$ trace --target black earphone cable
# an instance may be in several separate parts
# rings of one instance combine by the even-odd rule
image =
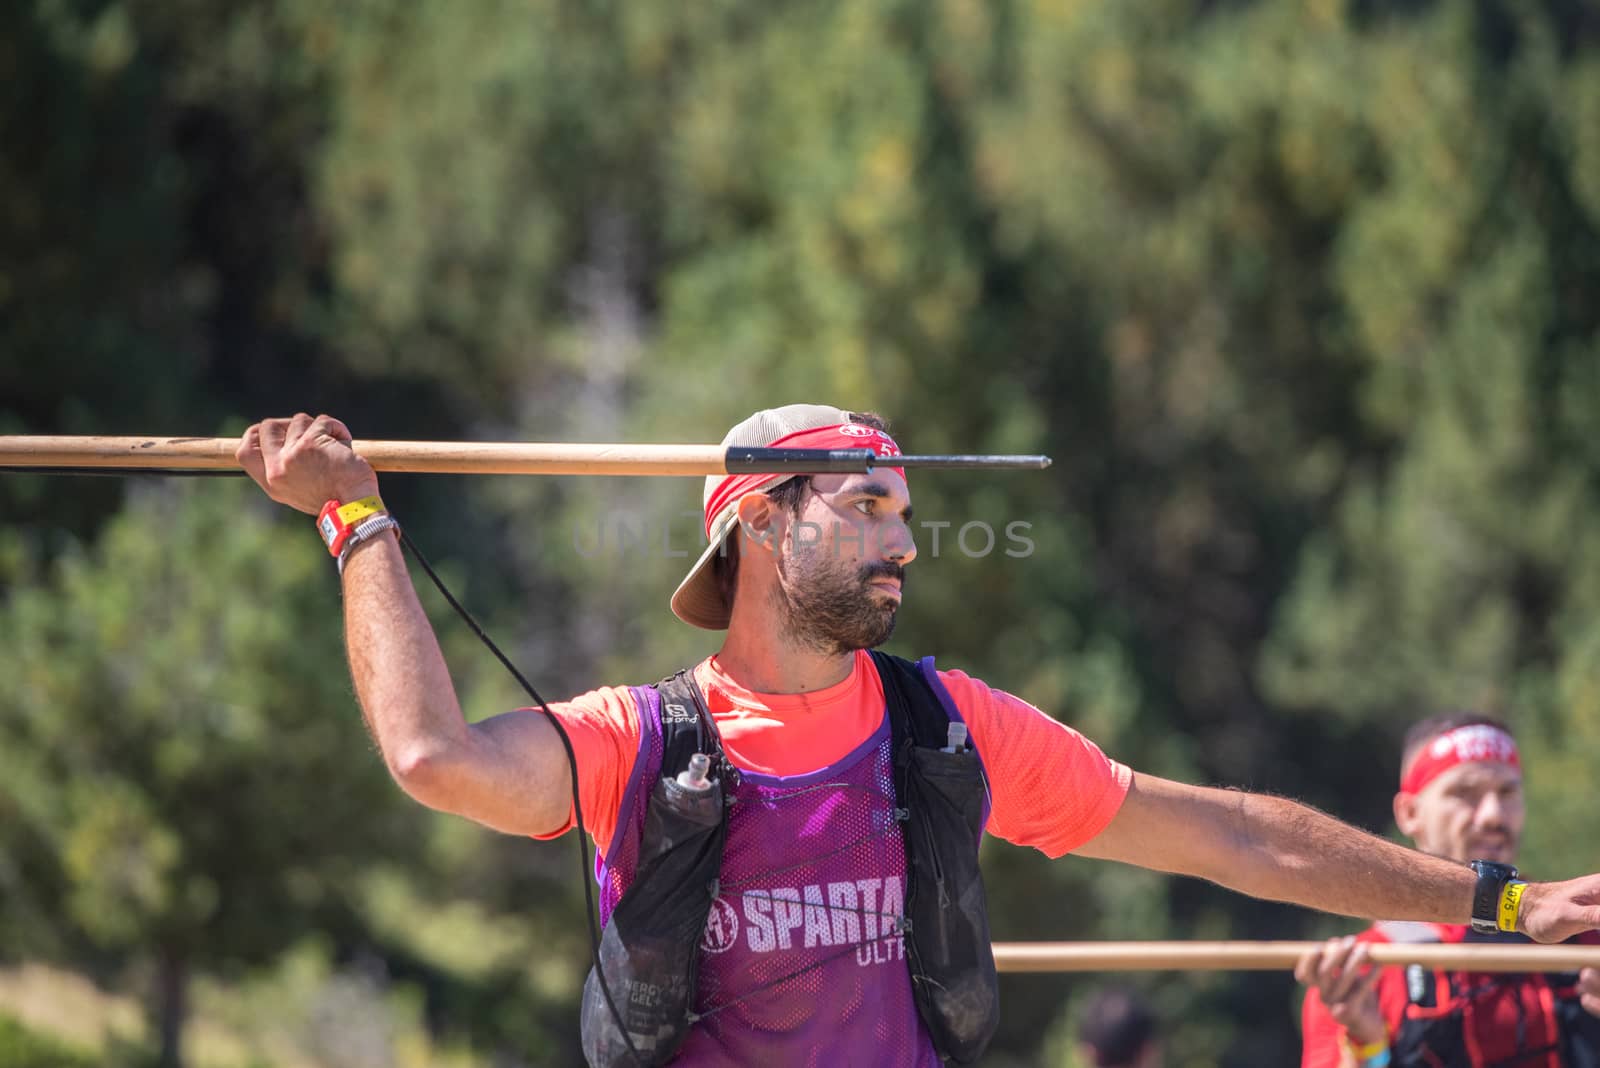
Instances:
[[[634,1062],[642,1067],[646,1064],[637,1049],[615,1003],[603,972],[600,957],[600,937],[590,875],[590,868],[578,781],[578,769],[574,750],[567,732],[541,696],[445,585],[413,541],[401,528],[396,528],[401,544],[415,559],[444,598],[529,695],[556,730],[565,751],[571,775],[572,798],[580,860],[580,880],[584,888],[586,915],[590,937],[593,966],[602,995]]]

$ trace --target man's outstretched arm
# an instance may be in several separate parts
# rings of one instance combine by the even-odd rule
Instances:
[[[1414,851],[1352,827],[1304,805],[1283,798],[1187,785],[1136,773],[1122,807],[1103,832],[1077,851],[1080,855],[1116,860],[1162,871],[1201,877],[1258,898],[1288,902],[1329,912],[1365,918],[1465,923],[1471,914],[1475,874],[1465,866]],[[1530,884],[1522,900],[1519,928],[1537,941],[1554,942],[1600,926],[1600,874],[1566,882]]]
[[[571,780],[563,749],[552,725],[540,712],[512,712],[469,726],[465,722],[435,634],[417,598],[396,536],[388,531],[352,550],[343,574],[346,643],[355,689],[366,723],[393,777],[410,796],[430,807],[462,815],[509,834],[551,833],[565,824],[571,811]],[[299,414],[291,419],[266,420],[247,429],[236,455],[247,472],[275,500],[315,516],[330,497],[348,502],[378,493],[376,474],[352,449],[350,432],[336,419]]]

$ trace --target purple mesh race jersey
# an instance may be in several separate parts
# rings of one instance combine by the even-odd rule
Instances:
[[[689,1068],[708,1066],[879,1066],[888,1064],[935,1068],[941,1063],[916,1010],[898,922],[902,909],[906,852],[894,813],[890,732],[887,714],[875,733],[840,761],[811,774],[783,777],[742,772],[742,781],[726,793],[731,802],[719,897],[714,902],[705,928],[694,1013],[699,1017],[674,1063]],[[598,869],[604,923],[633,877],[649,789],[660,774],[663,752],[659,694],[650,687],[633,688],[641,723],[640,748],[623,802],[616,835]],[[928,663],[926,672],[952,716],[958,715]]]

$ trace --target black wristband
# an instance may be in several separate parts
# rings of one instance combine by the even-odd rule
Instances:
[[[1511,865],[1490,861],[1476,860],[1471,862],[1470,866],[1477,876],[1471,912],[1471,926],[1474,932],[1482,934],[1493,934],[1499,932],[1498,916],[1501,893],[1508,882],[1518,877],[1518,869]]]

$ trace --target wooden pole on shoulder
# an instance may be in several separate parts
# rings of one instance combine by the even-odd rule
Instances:
[[[463,474],[707,476],[746,473],[862,473],[875,466],[994,469],[1042,469],[1051,463],[1046,456],[984,455],[878,457],[869,449],[775,449],[682,444],[467,442],[356,440],[351,446],[379,472]],[[237,438],[0,436],[0,467],[36,471],[149,471],[239,473],[234,456]]]
[[[1013,973],[1178,970],[1292,970],[1301,956],[1325,943],[1298,941],[1241,942],[1081,942],[995,943],[994,950],[998,971]],[[1600,946],[1473,943],[1461,944],[1419,943],[1414,944],[1374,943],[1368,949],[1374,963],[1389,965],[1420,964],[1428,968],[1480,972],[1571,972],[1587,967],[1600,967]]]

